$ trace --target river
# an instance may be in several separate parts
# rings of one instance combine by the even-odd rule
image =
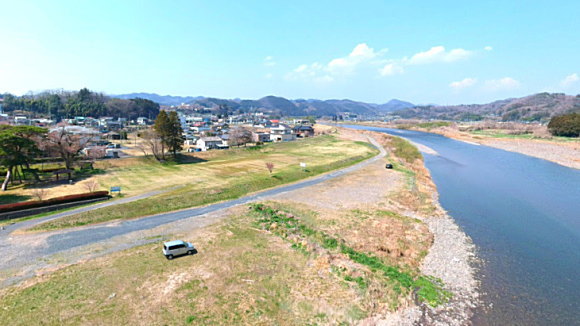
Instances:
[[[482,261],[479,271],[483,304],[476,312],[473,318],[473,325],[580,325],[580,171],[521,154],[454,140],[439,135],[414,131],[358,126],[345,126],[350,128],[372,130],[396,135],[433,149],[437,154],[423,153],[426,166],[430,171],[439,192],[440,203],[472,239],[477,248],[477,255]]]

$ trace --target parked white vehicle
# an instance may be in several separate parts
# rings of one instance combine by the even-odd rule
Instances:
[[[175,240],[173,241],[167,242],[163,244],[163,253],[166,258],[170,260],[177,256],[186,255],[192,255],[198,252],[191,243],[180,240]]]

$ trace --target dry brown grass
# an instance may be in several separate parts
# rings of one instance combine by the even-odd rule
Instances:
[[[11,325],[27,325],[40,320],[48,324],[121,324],[132,325],[189,324],[226,325],[238,324],[257,325],[353,324],[373,315],[391,311],[402,305],[412,305],[411,296],[400,296],[392,284],[377,276],[365,266],[355,263],[343,254],[324,251],[309,243],[305,244],[311,253],[306,254],[291,247],[292,241],[260,229],[254,224],[255,219],[245,206],[230,210],[228,218],[214,225],[174,236],[194,242],[200,253],[167,262],[161,255],[159,243],[134,248],[63,269],[47,276],[25,288],[16,287],[0,295],[0,319]],[[358,251],[376,255],[389,264],[415,272],[432,240],[424,224],[402,214],[416,209],[399,200],[397,194],[408,187],[407,172],[384,169],[384,159],[351,174],[311,187],[279,195],[268,204],[293,213],[302,223],[340,239]],[[365,289],[347,280],[346,276],[363,278],[366,283]],[[266,173],[261,162],[257,168]],[[366,137],[363,133],[355,137]]]
[[[94,164],[95,168],[104,169],[106,173],[96,175],[71,185],[67,184],[54,185],[50,187],[50,197],[55,197],[86,192],[86,183],[96,182],[104,189],[108,189],[112,186],[121,186],[124,194],[130,196],[161,189],[183,185],[194,184],[200,188],[209,187],[214,187],[226,184],[229,178],[234,178],[249,173],[267,173],[264,164],[265,159],[275,164],[276,170],[281,170],[293,166],[298,166],[300,162],[306,162],[310,165],[328,164],[349,157],[364,155],[369,152],[369,148],[359,145],[347,140],[337,140],[332,136],[322,136],[292,142],[271,144],[264,146],[262,150],[252,151],[242,148],[224,151],[218,150],[188,154],[184,156],[201,162],[188,164],[164,165],[142,157],[98,161]],[[11,188],[6,194],[31,196],[31,189]]]

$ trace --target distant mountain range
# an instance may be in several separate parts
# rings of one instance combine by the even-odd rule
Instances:
[[[560,93],[541,93],[519,98],[513,98],[501,100],[486,104],[443,106],[430,105],[426,106],[418,106],[397,111],[392,113],[404,118],[436,119],[443,120],[468,121],[487,119],[491,119],[505,121],[531,121],[548,122],[552,116],[573,112],[580,112],[580,95],[575,96],[567,95]]]
[[[186,104],[194,104],[211,109],[226,108],[233,111],[239,110],[243,111],[256,110],[268,111],[287,116],[303,116],[307,115],[320,116],[325,116],[334,115],[338,113],[347,112],[358,114],[371,115],[390,112],[407,108],[411,108],[415,106],[414,104],[394,99],[384,104],[374,104],[349,100],[327,100],[305,99],[291,100],[282,97],[272,96],[267,96],[257,100],[229,99],[223,99],[206,97],[198,96],[200,97],[163,96],[157,94],[145,93],[130,93],[132,94],[112,95],[110,96],[123,99],[140,98],[147,99],[168,106]]]
[[[123,99],[127,99],[140,98],[147,99],[153,101],[162,105],[179,105],[183,103],[188,103],[199,99],[203,99],[203,97],[194,97],[188,96],[184,97],[180,96],[174,96],[166,95],[164,96],[152,93],[129,93],[131,94],[110,95],[110,97]]]
[[[138,97],[151,100],[163,105],[195,104],[205,108],[247,112],[253,110],[258,111],[271,112],[284,116],[330,116],[345,112],[364,115],[372,115],[389,113],[405,118],[434,119],[444,120],[467,121],[490,119],[506,121],[536,121],[545,122],[555,115],[571,112],[580,112],[580,95],[574,96],[558,93],[541,93],[519,98],[512,98],[485,104],[455,105],[448,106],[432,105],[415,105],[411,103],[394,99],[384,104],[367,103],[345,99],[341,100],[333,100],[302,99],[290,100],[282,97],[272,96],[267,96],[257,100],[237,99],[223,99],[198,96],[199,97],[164,96],[148,93],[133,93],[113,96],[118,98],[127,99]]]

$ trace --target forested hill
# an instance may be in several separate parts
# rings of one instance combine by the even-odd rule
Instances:
[[[172,105],[180,105],[184,103],[188,103],[205,98],[201,96],[196,97],[190,96],[182,96],[160,95],[152,93],[129,93],[131,94],[109,95],[114,98],[125,99],[131,99],[138,98],[147,99],[162,105],[174,106]]]
[[[506,99],[486,104],[461,105],[447,106],[419,106],[397,111],[393,113],[404,118],[437,119],[444,120],[469,121],[487,119],[489,118],[504,121],[534,121],[547,122],[554,116],[572,112],[580,112],[580,95],[574,96],[557,93],[541,93],[519,98]]]
[[[2,105],[4,112],[10,112],[19,111],[58,120],[65,118],[72,118],[78,116],[84,116],[97,117],[108,116],[117,118],[121,117],[131,119],[135,119],[139,117],[145,117],[153,119],[158,115],[160,107],[159,104],[150,100],[141,98],[125,99],[112,98],[100,93],[92,92],[85,88],[77,92],[73,91],[44,92],[37,94],[18,97],[10,94],[2,94]]]

